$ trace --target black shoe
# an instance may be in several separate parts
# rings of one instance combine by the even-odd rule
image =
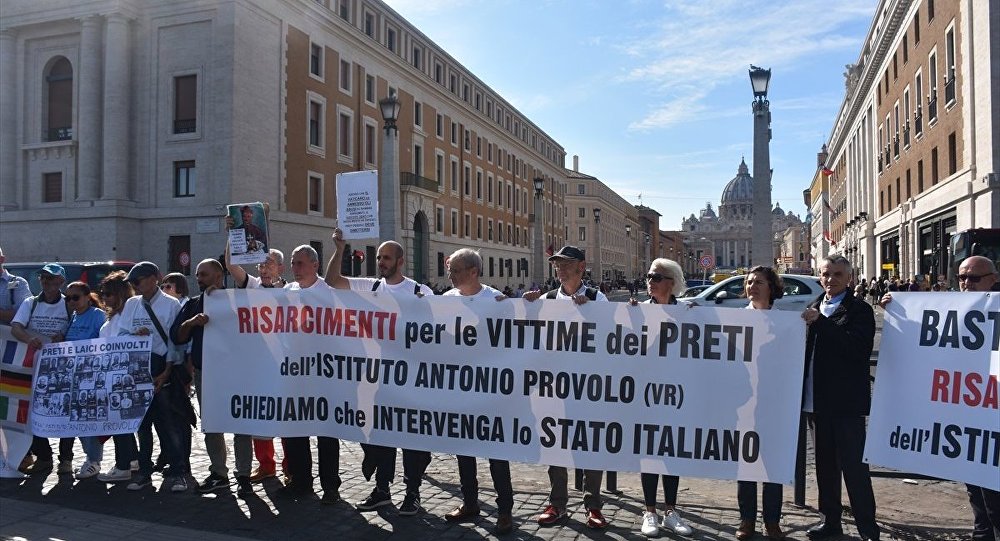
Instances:
[[[399,508],[398,513],[401,516],[414,516],[421,510],[420,499],[419,495],[413,494],[407,494]]]
[[[364,500],[356,504],[356,508],[361,511],[371,511],[384,506],[391,505],[391,499],[388,493],[381,492],[376,489],[372,491],[370,495]]]
[[[370,481],[376,470],[376,463],[374,458],[367,456],[367,452],[366,455],[363,459],[361,470],[363,475],[365,479]]]
[[[822,522],[809,528],[806,533],[808,538],[814,540],[823,539],[836,536],[843,536],[843,531],[840,524],[835,524],[824,522]]]
[[[278,488],[277,493],[283,497],[284,497],[296,500],[307,500],[318,499],[312,490],[312,486],[301,485],[293,482]]]
[[[880,535],[877,531],[873,533],[870,531],[864,531],[859,528],[859,535],[862,541],[880,541]]]
[[[208,493],[224,489],[228,489],[231,483],[227,476],[225,477],[212,473],[197,487],[197,492],[202,493]]]
[[[325,491],[321,499],[321,504],[332,505],[336,504],[341,501],[341,497],[338,490],[333,490],[331,491]]]
[[[158,458],[153,467],[152,471],[156,473],[163,473],[167,465],[165,461],[163,461],[162,458]]]
[[[238,488],[237,489],[237,495],[244,498],[253,495],[254,493],[251,482],[249,476],[237,476],[236,480]]]

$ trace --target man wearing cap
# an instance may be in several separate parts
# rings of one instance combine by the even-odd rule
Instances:
[[[153,377],[154,396],[138,430],[139,456],[139,475],[126,487],[130,490],[140,490],[150,485],[153,470],[152,453],[152,427],[156,427],[162,453],[166,463],[170,464],[170,473],[164,479],[172,477],[169,485],[172,492],[183,492],[187,490],[187,472],[182,454],[181,430],[177,423],[188,422],[174,412],[169,401],[169,395],[162,389],[164,385],[169,385],[171,371],[175,369],[182,370],[181,366],[173,366],[175,361],[183,362],[182,356],[170,355],[173,345],[167,334],[181,309],[177,299],[161,292],[158,286],[160,275],[158,267],[148,260],[135,264],[126,276],[138,294],[126,301],[119,319],[116,335],[149,336],[151,341],[150,372]]]
[[[341,275],[342,260],[346,242],[340,229],[336,227],[332,236],[335,247],[327,267],[326,282],[335,289],[349,289],[357,291],[372,291],[385,292],[391,295],[415,295],[419,297],[434,295],[429,287],[403,275],[405,264],[403,247],[396,241],[384,241],[378,248],[376,258],[380,278],[356,277],[347,278]],[[377,485],[366,499],[356,504],[357,510],[368,511],[392,504],[388,488],[395,474],[396,449],[377,445],[361,444],[365,454],[362,463],[362,473],[368,480],[374,473]],[[419,490],[424,473],[431,460],[431,454],[426,451],[403,449],[403,478],[407,493],[397,512],[402,516],[413,516],[421,511]]]
[[[60,290],[67,277],[64,268],[56,263],[47,263],[39,272],[42,291],[38,296],[25,298],[21,303],[11,321],[11,333],[17,340],[27,343],[32,349],[40,349],[44,344],[62,341],[70,323],[71,313]],[[29,474],[46,473],[53,468],[52,449],[47,439],[34,436],[29,454],[21,464],[21,472]],[[60,473],[72,473],[72,448],[73,438],[63,438],[69,442],[64,444],[60,439]],[[31,464],[30,454],[35,456],[34,464]]]
[[[11,274],[3,268],[5,257],[2,248],[0,248],[0,324],[10,324],[17,310],[23,301],[32,295],[27,281],[23,278]]]
[[[586,270],[585,252],[576,246],[566,245],[548,259],[556,269],[556,276],[560,284],[559,288],[550,291],[543,296],[547,299],[556,299],[571,300],[577,304],[583,304],[591,300],[607,302],[607,297],[597,289],[586,287],[583,282],[583,277]],[[550,503],[537,518],[538,524],[544,526],[553,525],[563,520],[567,515],[568,491],[568,475],[567,468],[559,466],[549,466],[548,471],[551,486],[550,495]],[[584,490],[584,504],[587,510],[587,527],[601,529],[608,527],[608,522],[601,512],[602,502],[600,492],[603,475],[603,471],[591,470],[584,470],[583,480]],[[543,295],[539,290],[524,293],[523,298],[532,302]]]

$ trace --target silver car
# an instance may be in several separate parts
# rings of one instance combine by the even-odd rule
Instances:
[[[692,297],[684,297],[678,298],[678,302],[684,302],[697,306],[711,306],[741,308],[746,307],[749,301],[744,297],[744,275],[728,278]],[[823,291],[817,277],[803,275],[781,274],[784,285],[784,293],[783,297],[775,301],[774,308],[780,310],[803,311],[807,305],[818,297]]]

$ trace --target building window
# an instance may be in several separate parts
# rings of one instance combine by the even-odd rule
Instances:
[[[387,28],[386,37],[386,45],[389,50],[395,53],[397,52],[396,35],[396,31],[391,28]]]
[[[309,146],[321,149],[324,147],[324,104],[320,102],[311,100],[309,104],[309,122],[308,126]]]
[[[585,195],[585,184],[578,184],[578,195]]]
[[[422,128],[423,124],[422,119],[422,103],[415,101],[414,104],[414,125],[419,128]]]
[[[463,192],[466,197],[471,197],[471,171],[470,166],[466,165],[463,170]]]
[[[349,158],[353,156],[351,136],[352,130],[352,116],[348,113],[341,111],[338,116],[338,131],[339,135],[338,154],[343,157]]]
[[[586,241],[586,226],[579,226],[578,231],[578,239],[581,243]]]
[[[492,242],[494,238],[494,224],[492,219],[489,219],[487,223],[487,240]]]
[[[932,185],[934,185],[938,182],[939,178],[939,166],[938,151],[937,147],[934,147],[931,152],[931,177]]]
[[[437,207],[435,212],[436,216],[436,222],[435,227],[437,233],[443,233],[443,207]]]
[[[927,0],[927,5],[928,21],[932,20],[933,19],[935,15],[934,4],[934,0]]]
[[[957,153],[957,140],[956,133],[952,132],[948,138],[948,156],[949,164],[948,171],[949,175],[954,175],[957,171],[958,166]]]
[[[578,210],[578,218],[586,218],[586,211],[585,207],[579,207]]]
[[[339,10],[339,16],[346,21],[350,21],[349,14],[349,0],[338,0]]]
[[[373,14],[366,12],[364,15],[364,31],[367,36],[374,38],[375,36],[375,18]]]
[[[55,172],[53,173],[47,173],[43,174],[42,199],[42,203],[55,203],[62,202],[62,172]]]
[[[468,212],[463,215],[463,231],[464,237],[468,238],[472,236],[470,234],[471,220],[471,216]]]
[[[351,80],[351,62],[343,59],[340,62],[340,89],[346,92],[350,93],[352,87]]]
[[[946,31],[945,42],[945,94],[945,100],[946,104],[950,105],[954,103],[956,99],[956,85],[955,85],[956,71],[955,32],[952,26]]]
[[[436,116],[436,136],[443,139],[443,115],[439,113]]]
[[[435,157],[435,178],[438,184],[439,188],[444,185],[444,155],[438,153]]]
[[[920,41],[920,23],[919,12],[914,14],[913,24],[914,32],[914,45],[918,44]]]
[[[64,57],[60,57],[51,64],[46,79],[46,130],[45,141],[60,141],[72,139],[73,81],[73,73],[71,63]]]
[[[376,143],[376,126],[372,124],[366,123],[365,126],[365,163],[368,165],[375,165]]]
[[[174,164],[174,197],[191,197],[195,196],[195,186],[196,176],[195,161],[176,161]]]
[[[457,125],[454,121],[451,124],[451,141],[452,145],[456,145],[457,147]]]
[[[451,236],[457,236],[458,232],[458,210],[451,210]]]
[[[441,84],[443,83],[443,66],[439,63],[435,62],[434,69],[434,79],[436,83]]]
[[[313,43],[310,47],[310,74],[322,79],[323,75],[323,66],[324,48],[320,45]]]
[[[174,78],[174,129],[173,133],[178,134],[195,132],[197,128],[197,109],[196,105],[197,99],[197,75],[190,75],[179,76]]]
[[[928,117],[930,122],[936,121],[937,115],[937,85],[938,71],[936,59],[936,51],[932,51],[929,55],[928,60],[928,85],[929,89],[928,98]]]
[[[365,89],[365,100],[370,104],[375,104],[376,100],[376,93],[375,76],[366,74]]]
[[[411,62],[414,67],[419,70],[422,70],[422,49],[417,46],[413,46],[412,51],[412,55]]]
[[[323,190],[323,177],[315,174],[310,174],[308,177],[308,211],[311,213],[321,214],[323,210],[322,200]]]
[[[483,236],[483,219],[481,216],[477,216],[477,220],[476,237],[477,239],[482,240]]]
[[[483,172],[481,170],[477,170],[476,175],[476,196],[477,200],[482,201]]]
[[[451,162],[451,192],[458,192],[458,163],[453,159]]]
[[[413,171],[416,175],[423,176],[423,149],[422,145],[418,144],[414,144],[413,149]]]

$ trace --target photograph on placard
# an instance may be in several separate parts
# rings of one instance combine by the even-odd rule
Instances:
[[[228,205],[227,212],[232,224],[229,230],[229,242],[231,262],[235,264],[246,264],[261,263],[265,261],[268,251],[268,231],[266,215],[263,204],[259,202]]]

